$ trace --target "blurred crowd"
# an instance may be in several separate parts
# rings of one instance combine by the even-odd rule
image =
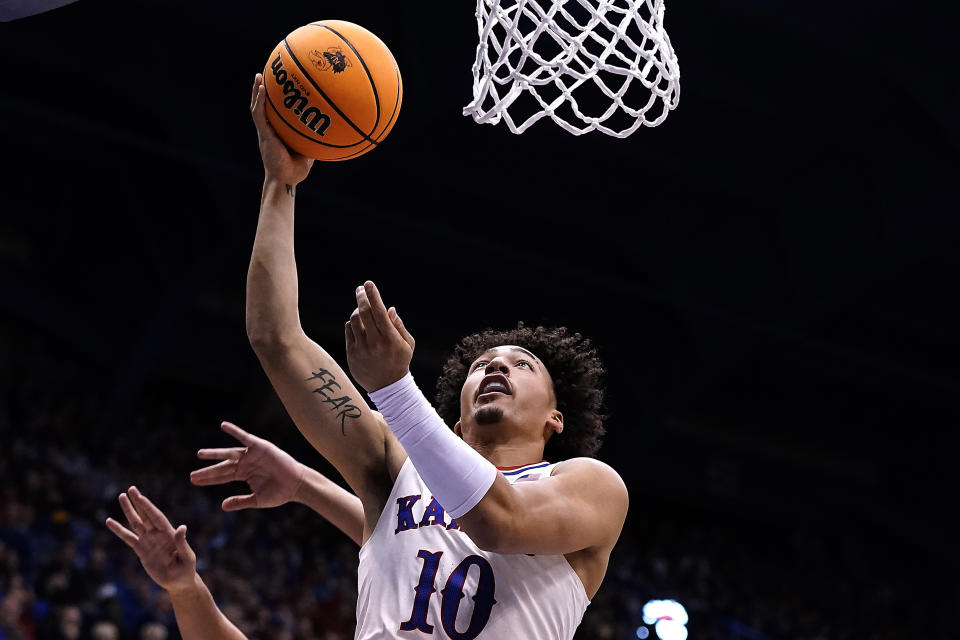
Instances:
[[[179,637],[168,597],[145,575],[135,555],[103,526],[108,514],[120,519],[116,495],[134,481],[175,523],[188,525],[187,539],[198,554],[198,570],[226,615],[251,638],[286,640],[344,640],[352,638],[355,621],[357,547],[307,508],[295,504],[267,511],[222,512],[218,504],[226,492],[190,486],[186,473],[197,466],[187,433],[209,428],[179,403],[149,402],[137,408],[138,423],[122,431],[101,423],[105,400],[88,381],[89,373],[75,358],[47,355],[41,337],[6,334],[0,342],[0,594],[0,640],[165,640]],[[846,530],[831,531],[812,513],[809,526],[767,522],[760,512],[751,515],[656,508],[639,487],[633,487],[629,528],[613,554],[605,583],[590,606],[576,638],[606,640],[657,637],[652,625],[642,623],[642,606],[650,599],[676,599],[687,609],[691,639],[882,640],[913,637],[945,639],[946,617],[959,603],[956,585],[922,581],[922,569],[910,570],[910,554]]]

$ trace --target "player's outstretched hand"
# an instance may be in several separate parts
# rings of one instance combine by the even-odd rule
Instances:
[[[186,525],[174,529],[162,511],[134,487],[130,487],[128,492],[120,494],[119,501],[128,523],[127,528],[112,518],[106,519],[106,526],[135,552],[148,575],[160,586],[169,592],[188,589],[194,586],[196,573],[196,556],[186,541]]]
[[[294,499],[303,482],[305,468],[291,456],[272,443],[249,433],[229,422],[222,422],[221,429],[243,443],[243,447],[204,449],[198,451],[198,459],[223,461],[192,472],[190,478],[192,483],[199,486],[216,485],[234,481],[242,481],[248,484],[252,493],[245,495],[237,495],[226,498],[221,505],[224,510],[229,511],[251,508],[268,508],[282,505]]]
[[[250,106],[251,113],[258,132],[259,145],[266,175],[281,182],[294,186],[306,178],[314,162],[311,158],[290,151],[276,133],[266,118],[266,88],[263,82],[263,74],[257,73],[254,81]]]
[[[346,349],[349,369],[357,383],[369,392],[378,390],[402,378],[408,371],[415,345],[414,338],[406,329],[393,306],[388,310],[384,305],[378,290],[373,282],[368,281],[356,289],[357,306],[345,326]]]

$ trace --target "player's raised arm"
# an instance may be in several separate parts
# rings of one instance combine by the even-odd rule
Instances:
[[[135,552],[151,579],[168,592],[183,640],[246,640],[246,636],[235,627],[217,607],[209,591],[196,571],[196,556],[186,541],[186,528],[183,524],[175,530],[164,514],[133,486],[127,493],[120,494],[119,500],[127,520],[128,528],[109,517],[106,522],[107,527]]]
[[[315,448],[334,465],[365,504],[371,505],[366,521],[373,524],[391,483],[386,462],[395,447],[395,441],[344,372],[327,352],[304,335],[299,318],[297,273],[294,252],[294,205],[297,184],[307,176],[313,160],[288,152],[264,116],[265,91],[261,76],[257,73],[251,100],[251,112],[257,128],[265,175],[260,214],[247,279],[246,326],[249,339],[262,365],[285,407],[299,429]]]
[[[201,459],[222,461],[207,467],[193,471],[190,477],[192,483],[199,486],[217,485],[237,481],[247,482],[251,490],[250,494],[230,496],[223,501],[222,508],[227,511],[255,508],[271,508],[295,501],[306,505],[339,529],[357,544],[361,546],[364,520],[363,508],[358,498],[318,472],[300,463],[287,453],[272,443],[247,432],[230,422],[223,422],[221,428],[244,445],[237,447],[200,449],[197,455]]]

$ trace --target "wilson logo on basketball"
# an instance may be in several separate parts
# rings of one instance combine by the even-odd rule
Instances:
[[[343,72],[347,67],[352,67],[352,63],[345,55],[340,47],[331,47],[325,51],[321,51],[314,49],[309,55],[311,60],[317,68],[324,71],[331,70],[336,74]]]
[[[300,121],[311,130],[323,137],[332,120],[316,106],[308,106],[308,98],[302,94],[300,90],[293,81],[288,79],[287,73],[283,66],[280,53],[271,64],[271,68],[275,81],[285,95],[282,105],[299,117]]]

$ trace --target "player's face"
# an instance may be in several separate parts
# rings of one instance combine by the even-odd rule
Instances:
[[[505,345],[488,350],[471,363],[461,394],[461,433],[483,437],[484,430],[496,429],[499,435],[509,439],[519,436],[541,437],[552,429],[562,428],[562,419],[557,412],[551,377],[545,366],[534,354],[519,346]]]

